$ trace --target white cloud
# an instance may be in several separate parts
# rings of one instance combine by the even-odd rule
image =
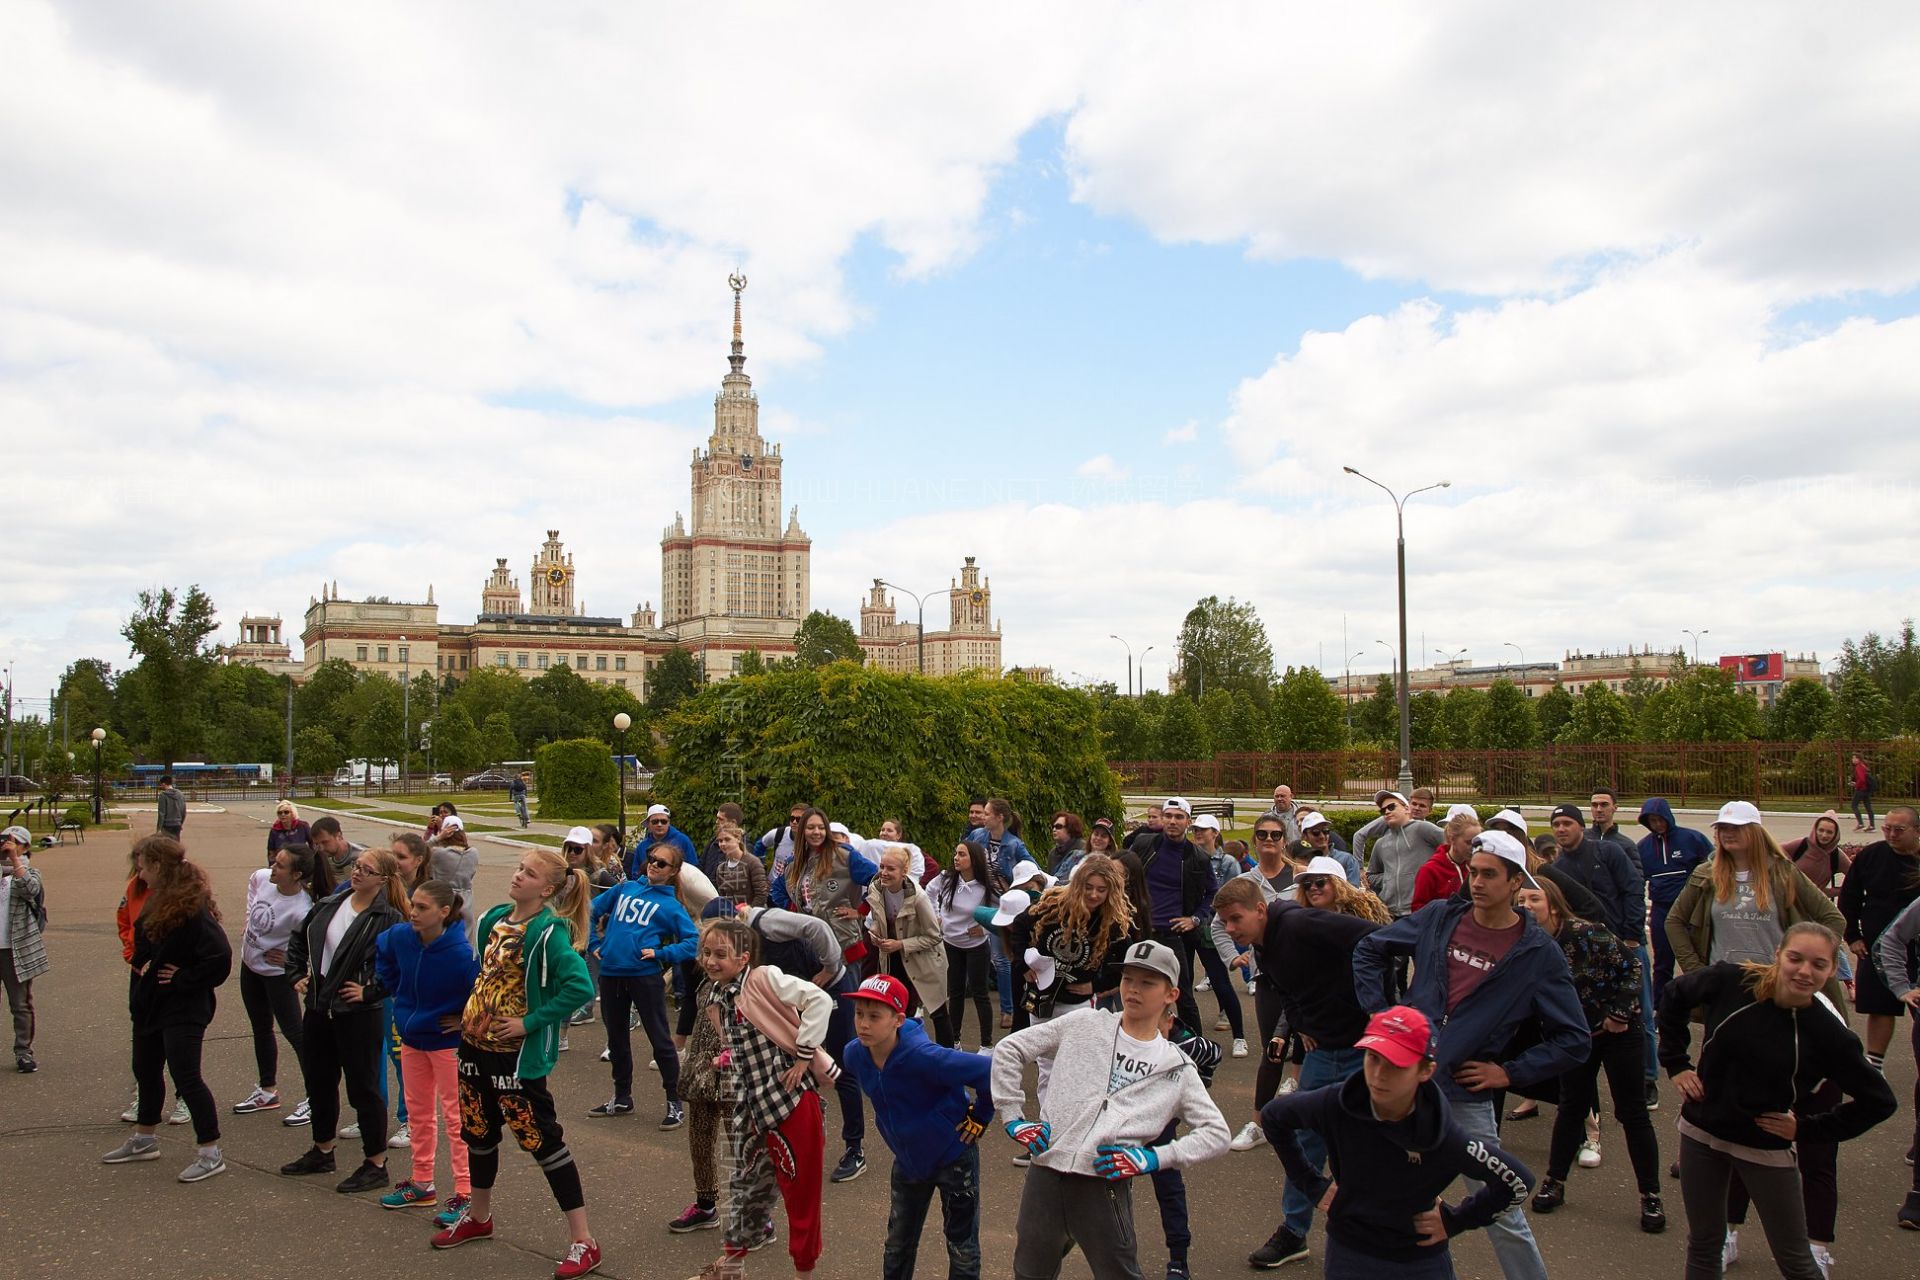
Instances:
[[[1123,481],[1129,477],[1130,469],[1119,462],[1109,454],[1103,453],[1086,459],[1076,469],[1076,475],[1086,479],[1108,481]]]
[[[1190,418],[1179,425],[1168,430],[1163,437],[1163,442],[1167,444],[1191,443],[1197,438],[1199,426],[1197,419]]]

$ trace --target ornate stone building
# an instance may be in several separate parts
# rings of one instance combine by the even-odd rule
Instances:
[[[239,642],[225,646],[220,650],[222,660],[231,664],[257,667],[276,675],[293,675],[297,680],[301,673],[301,664],[292,658],[290,647],[282,638],[283,619],[279,616],[247,615],[240,620],[241,638]]]
[[[966,671],[988,671],[997,674],[1001,669],[1001,638],[998,625],[991,620],[991,580],[982,578],[974,556],[967,556],[958,578],[951,580],[947,592],[949,617],[946,629],[928,631],[924,638],[924,674],[942,677]],[[859,641],[869,666],[890,672],[915,672],[923,669],[918,610],[911,620],[896,620],[896,607],[882,579],[874,579],[868,598],[860,610]]]

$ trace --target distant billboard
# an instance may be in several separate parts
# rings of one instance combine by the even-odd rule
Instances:
[[[1721,669],[1734,671],[1737,681],[1744,682],[1778,681],[1784,679],[1784,655],[1779,653],[1723,656],[1718,660]]]

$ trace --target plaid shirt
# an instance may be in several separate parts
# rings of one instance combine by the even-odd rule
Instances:
[[[742,983],[741,979],[725,984],[712,984],[706,1003],[718,1006],[731,1057],[737,1125],[763,1133],[772,1133],[793,1113],[805,1091],[815,1088],[811,1074],[804,1075],[799,1090],[787,1090],[778,1077],[803,1060],[787,1053],[738,1013],[735,1007]]]

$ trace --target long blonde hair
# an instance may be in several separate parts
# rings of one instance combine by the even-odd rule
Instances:
[[[389,848],[368,847],[355,858],[372,858],[380,869],[383,880],[384,892],[388,902],[403,919],[410,918],[410,896],[413,886],[401,884],[398,861]]]
[[[1342,876],[1328,876],[1334,895],[1333,911],[1384,925],[1392,923],[1391,913],[1381,899],[1371,891],[1354,887]]]
[[[1772,1001],[1779,989],[1781,979],[1779,955],[1795,937],[1810,935],[1823,939],[1832,949],[1837,967],[1841,939],[1829,928],[1817,922],[1803,921],[1788,927],[1772,961],[1764,962],[1749,961],[1742,964],[1748,989],[1757,1001]]]
[[[1777,864],[1791,863],[1774,837],[1757,823],[1748,826],[1750,840],[1754,842],[1749,852],[1750,872],[1749,882],[1753,890],[1756,910],[1771,910],[1772,890],[1771,880]],[[1715,900],[1724,903],[1734,899],[1737,886],[1733,856],[1721,844],[1720,827],[1716,825],[1714,835],[1714,854],[1711,862]]]
[[[584,950],[590,938],[590,913],[592,892],[589,878],[584,870],[569,866],[563,854],[553,849],[541,848],[530,850],[527,857],[539,864],[556,891],[547,906],[568,925],[575,951]]]
[[[1124,877],[1115,861],[1103,854],[1089,854],[1084,856],[1064,883],[1047,891],[1032,909],[1032,923],[1035,936],[1046,924],[1055,924],[1071,936],[1087,936],[1091,944],[1090,961],[1096,965],[1103,963],[1109,938],[1116,928],[1124,937],[1132,927],[1132,905],[1127,895]],[[1096,909],[1087,905],[1086,882],[1097,875],[1108,885],[1105,901]]]

